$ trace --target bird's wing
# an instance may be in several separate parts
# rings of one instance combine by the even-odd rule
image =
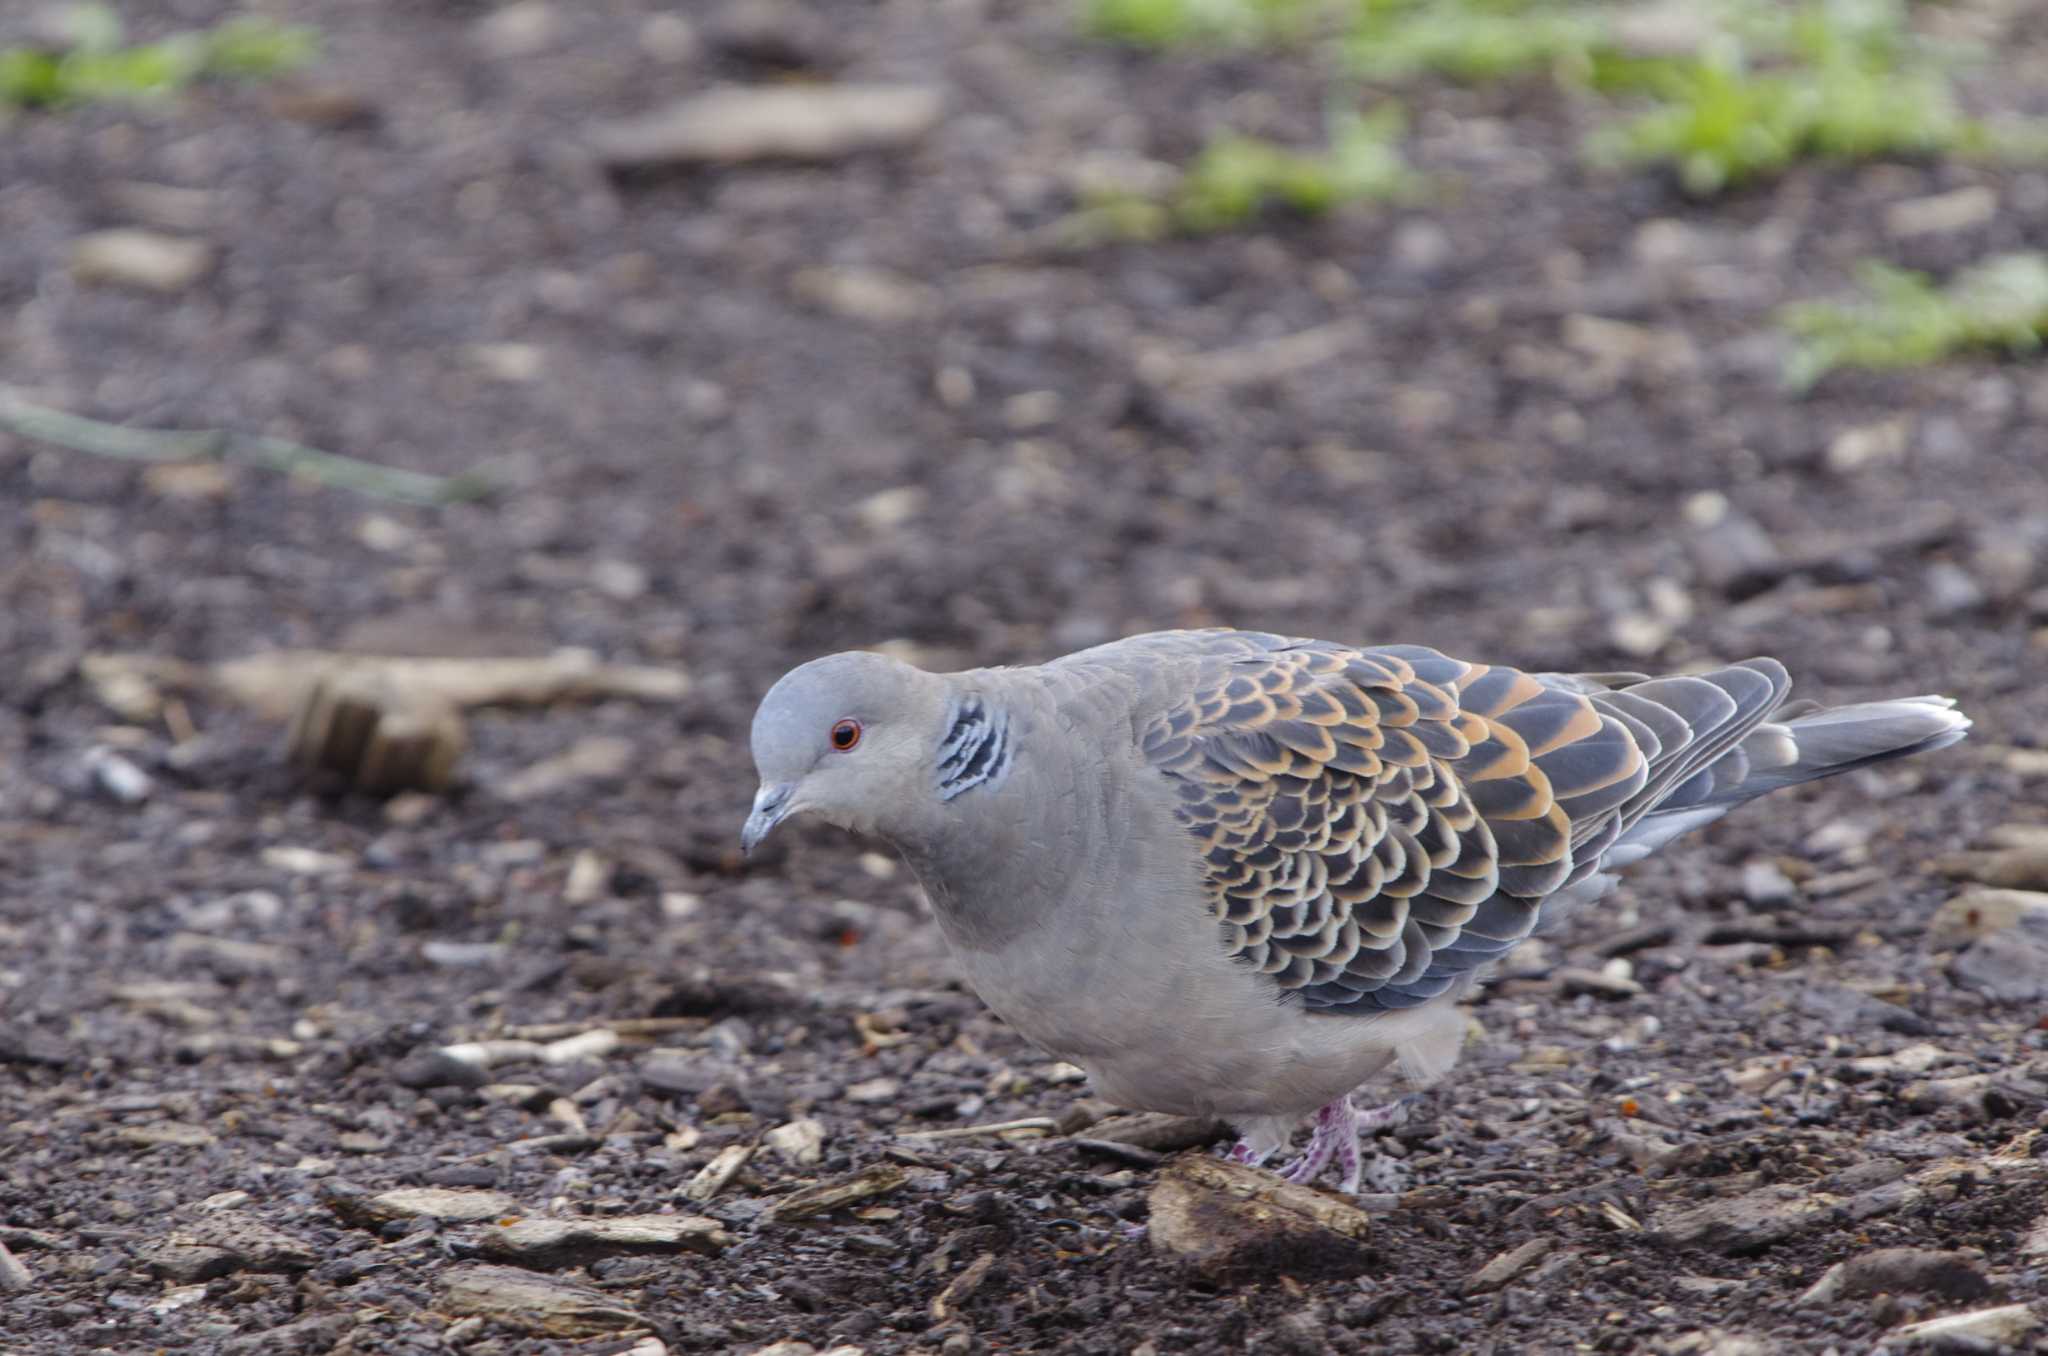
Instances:
[[[1443,993],[1530,934],[1544,898],[1597,869],[1602,853],[1661,799],[1736,746],[1781,701],[1788,682],[1774,661],[1754,661],[1697,677],[1580,679],[1463,662],[1419,646],[1358,648],[1244,633],[1184,633],[1174,685],[1137,724],[1142,756],[1175,783],[1178,816],[1202,858],[1208,901],[1228,952],[1313,1008],[1362,1012],[1415,1005]],[[1157,664],[1176,650],[1132,652]]]

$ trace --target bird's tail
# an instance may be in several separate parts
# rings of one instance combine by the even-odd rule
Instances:
[[[1642,857],[1664,843],[1720,817],[1732,807],[1778,789],[1949,746],[1964,738],[1972,724],[1950,698],[1930,695],[1823,708],[1814,703],[1793,703],[1778,707],[1722,753],[1685,774],[1624,829],[1604,865],[1611,868]]]
[[[1739,803],[1781,788],[1952,745],[1966,736],[1972,722],[1946,697],[1930,695],[1870,702],[1832,708],[1783,708],[1745,737],[1740,744],[1672,793],[1657,809],[1676,810],[1692,805]]]

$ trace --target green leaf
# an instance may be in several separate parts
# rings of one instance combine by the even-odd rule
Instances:
[[[2030,252],[1997,256],[1959,272],[1946,288],[1937,287],[1927,275],[1868,260],[1857,270],[1862,296],[1847,302],[1807,302],[1785,307],[1778,323],[1797,340],[1782,377],[1789,388],[1803,390],[1837,368],[1897,369],[1924,366],[1966,350],[2002,351],[2015,356],[2035,352],[2048,337],[2048,256]]]

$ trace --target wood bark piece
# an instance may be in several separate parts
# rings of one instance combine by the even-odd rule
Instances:
[[[2021,1343],[2042,1326],[2042,1317],[2027,1303],[2017,1303],[1915,1322],[1893,1330],[1879,1341],[1879,1350],[1918,1349],[1937,1352],[2019,1350]]]
[[[568,648],[540,658],[428,658],[362,655],[306,650],[268,652],[215,665],[210,671],[211,684],[264,714],[279,717],[295,712],[314,684],[344,672],[366,670],[379,673],[406,692],[433,696],[463,710],[486,706],[542,706],[562,701],[616,698],[661,702],[677,700],[689,690],[687,676],[670,668],[604,664],[589,650]]]
[[[179,1284],[195,1284],[236,1272],[289,1273],[310,1269],[321,1259],[313,1247],[244,1213],[221,1213],[172,1232],[146,1253],[149,1269],[156,1275]]]
[[[1180,1116],[1161,1113],[1122,1113],[1097,1122],[1090,1130],[1090,1138],[1133,1146],[1162,1153],[1206,1146],[1228,1137],[1230,1133],[1228,1125],[1217,1118]]]
[[[147,655],[90,654],[80,668],[101,702],[131,721],[151,720],[163,713],[166,691],[209,691],[237,702],[264,717],[289,721],[288,756],[301,767],[333,770],[372,795],[408,789],[438,791],[449,785],[468,742],[462,712],[482,705],[535,706],[567,700],[613,698],[663,702],[679,699],[689,688],[686,676],[672,669],[602,664],[588,650],[564,649],[542,658],[420,658],[303,650],[271,651],[206,667]],[[531,784],[513,779],[530,794],[572,780],[619,770],[619,740],[581,750],[573,767],[552,767]]]
[[[15,1293],[29,1289],[33,1283],[32,1273],[4,1244],[0,1242],[0,1293]]]
[[[1502,1289],[1542,1260],[1556,1246],[1555,1236],[1538,1235],[1509,1251],[1495,1257],[1464,1281],[1463,1291],[1468,1296],[1489,1293]]]
[[[1370,1216],[1338,1196],[1287,1182],[1267,1171],[1193,1152],[1169,1161],[1152,1190],[1149,1238],[1157,1250],[1180,1259],[1213,1282],[1231,1284],[1284,1275],[1298,1279],[1355,1277],[1370,1269],[1373,1258],[1369,1248]]]
[[[1832,1304],[1845,1298],[1858,1298],[1885,1293],[1931,1294],[1947,1300],[1968,1301],[1982,1298],[1993,1291],[1981,1256],[1971,1252],[1897,1247],[1865,1252],[1833,1266],[1795,1302],[1801,1306]]]
[[[398,1188],[373,1195],[346,1189],[342,1183],[330,1183],[322,1193],[322,1202],[347,1222],[368,1228],[396,1220],[428,1218],[455,1223],[471,1223],[519,1215],[523,1208],[515,1198],[495,1190],[431,1187]]]
[[[486,1256],[527,1265],[560,1266],[579,1265],[607,1256],[634,1253],[672,1253],[688,1251],[715,1257],[733,1242],[733,1236],[715,1220],[701,1216],[650,1214],[582,1219],[524,1219],[489,1230],[479,1242]]]
[[[569,1337],[594,1336],[629,1328],[649,1326],[640,1315],[599,1291],[515,1267],[490,1265],[470,1265],[453,1268],[441,1275],[442,1306],[447,1312],[482,1318],[534,1334]]]
[[[877,1164],[852,1175],[798,1190],[777,1200],[762,1216],[765,1222],[780,1224],[808,1220],[899,1189],[908,1180],[903,1168],[888,1164]]]
[[[945,1323],[954,1317],[960,1305],[964,1304],[983,1283],[997,1260],[993,1252],[984,1252],[979,1255],[958,1274],[931,1302],[930,1313],[934,1322]]]
[[[689,689],[688,676],[670,668],[605,664],[585,648],[564,648],[542,658],[428,658],[304,650],[267,651],[207,666],[154,655],[105,653],[86,655],[79,668],[101,702],[131,721],[151,719],[161,712],[164,692],[210,692],[237,702],[262,717],[289,720],[318,684],[346,672],[366,671],[384,675],[402,690],[432,695],[462,710],[485,706],[538,706],[573,700],[622,699],[658,702],[678,701]]]
[[[387,795],[402,790],[444,791],[451,783],[457,765],[468,744],[467,729],[456,707],[432,693],[407,689],[385,673],[368,669],[345,670],[315,682],[294,714],[286,742],[291,762],[305,769],[337,772],[366,794]]]
[[[1969,851],[1945,854],[1936,858],[1931,864],[1934,870],[1948,877],[1965,879],[1996,888],[2020,891],[2039,891],[2048,888],[2048,846],[2006,848],[1992,851]]]
[[[2015,1189],[2013,1184],[2040,1180],[2048,1174],[2048,1161],[2035,1157],[2034,1146],[2042,1132],[2034,1129],[1988,1157],[1945,1159],[1905,1176],[1903,1165],[1875,1159],[1806,1185],[1775,1184],[1744,1193],[1660,1212],[1648,1234],[1653,1241],[1675,1248],[1706,1248],[1731,1256],[1751,1256],[1779,1243],[1824,1228],[1844,1228],[1930,1201],[1947,1199],[1962,1191]]]
[[[708,1202],[727,1186],[750,1159],[756,1146],[749,1144],[734,1144],[721,1149],[682,1189],[683,1198],[699,1203]]]

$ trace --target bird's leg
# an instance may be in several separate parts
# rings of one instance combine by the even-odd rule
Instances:
[[[1256,1145],[1249,1136],[1236,1141],[1224,1155],[1229,1161],[1251,1167],[1259,1167],[1274,1151],[1273,1147]]]
[[[1288,1182],[1302,1184],[1311,1181],[1327,1167],[1335,1155],[1344,1155],[1350,1184],[1345,1190],[1355,1189],[1357,1178],[1356,1111],[1347,1094],[1317,1110],[1311,1142],[1301,1155],[1280,1172]]]
[[[1375,1133],[1380,1130],[1404,1123],[1417,1094],[1411,1093],[1380,1106],[1356,1112],[1356,1128],[1361,1135]]]
[[[1357,1109],[1346,1095],[1318,1110],[1311,1140],[1303,1154],[1281,1171],[1286,1180],[1299,1184],[1306,1183],[1318,1176],[1334,1159],[1341,1171],[1340,1190],[1351,1195],[1357,1191],[1362,1173],[1362,1158],[1358,1138],[1405,1121],[1413,1095],[1364,1111]]]
[[[1230,1161],[1252,1167],[1262,1166],[1271,1155],[1288,1143],[1294,1127],[1294,1117],[1252,1117],[1236,1125],[1241,1137],[1223,1156]]]
[[[1362,1161],[1358,1138],[1404,1123],[1417,1094],[1410,1094],[1380,1106],[1355,1112],[1353,1121],[1355,1133],[1339,1146],[1338,1157],[1343,1173],[1339,1188],[1347,1194],[1355,1194],[1360,1184]]]

